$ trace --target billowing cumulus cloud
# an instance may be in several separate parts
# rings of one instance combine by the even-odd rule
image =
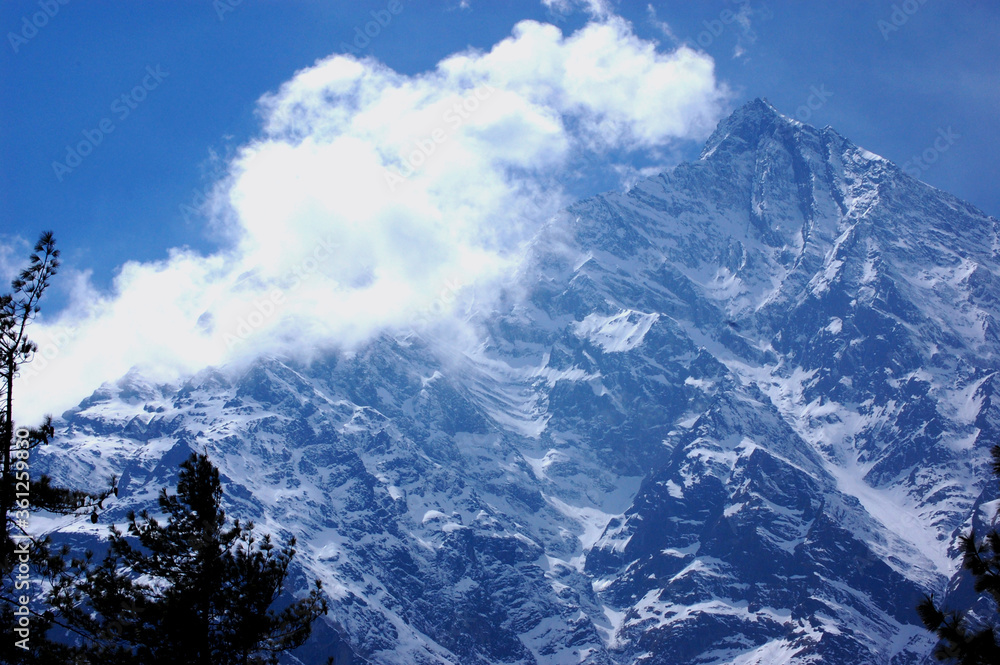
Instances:
[[[585,154],[668,149],[678,141],[705,138],[721,115],[728,93],[715,79],[712,59],[685,46],[667,53],[635,36],[627,21],[605,14],[569,36],[552,25],[526,21],[489,51],[468,51],[443,59],[433,71],[404,76],[373,60],[338,55],[317,62],[259,101],[262,133],[237,153],[210,200],[210,220],[230,238],[227,250],[208,257],[177,249],[165,261],[123,265],[110,293],[96,293],[84,275],[73,276],[75,299],[58,320],[34,327],[42,351],[19,385],[19,414],[29,420],[70,407],[101,384],[137,367],[152,377],[169,380],[208,366],[239,362],[263,353],[286,354],[331,347],[350,348],[383,331],[404,331],[435,324],[474,295],[478,307],[488,306],[492,286],[511,274],[535,230],[569,201],[561,183],[569,165]]]

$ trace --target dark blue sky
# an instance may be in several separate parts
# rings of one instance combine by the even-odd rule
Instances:
[[[255,101],[319,58],[344,50],[374,12],[385,10],[391,0],[341,2],[244,0],[222,16],[211,0],[113,1],[3,0],[0,11],[0,223],[0,243],[15,235],[32,241],[41,229],[54,229],[69,266],[93,271],[96,284],[105,285],[124,261],[165,258],[168,248],[187,245],[208,252],[218,241],[196,216],[185,216],[181,207],[193,203],[227,156],[256,133]],[[1000,3],[910,2],[698,2],[620,2],[614,10],[631,21],[638,36],[658,39],[665,50],[676,44],[656,22],[665,22],[676,39],[704,50],[715,59],[718,77],[734,90],[733,106],[762,95],[780,110],[820,126],[829,124],[860,145],[916,170],[923,180],[972,202],[993,216],[1000,216],[998,137],[1000,101]],[[557,22],[567,33],[587,21],[585,13],[555,16],[536,0],[430,2],[400,1],[402,8],[364,50],[401,73],[429,70],[444,56],[470,46],[489,49],[524,18]],[[67,161],[67,146],[96,135],[103,125],[114,129],[69,172],[54,173],[53,161]],[[931,150],[940,131],[953,137],[945,151]],[[742,5],[749,5],[748,26],[729,19]],[[698,145],[683,148],[688,157],[697,156]],[[913,162],[927,151],[934,163]],[[36,18],[47,6],[52,17]],[[35,17],[41,28],[25,27]]]

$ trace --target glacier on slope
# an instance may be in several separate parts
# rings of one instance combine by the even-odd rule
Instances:
[[[150,506],[190,451],[207,449],[222,471],[229,513],[300,542],[296,583],[319,576],[332,598],[330,617],[290,662],[318,663],[335,652],[339,663],[592,664],[921,663],[934,642],[920,627],[913,607],[925,591],[969,594],[957,572],[956,535],[987,517],[980,508],[996,494],[986,483],[986,454],[1000,423],[993,405],[997,359],[997,221],[826,129],[803,125],[756,99],[721,123],[697,161],[640,182],[632,190],[582,200],[551,221],[538,235],[518,286],[526,293],[477,318],[478,342],[460,350],[422,337],[385,335],[354,354],[331,353],[310,362],[265,357],[245,371],[207,370],[182,385],[156,385],[135,372],[103,388],[58,420],[58,439],[36,463],[64,482],[86,486],[113,472],[121,475],[120,494],[101,522],[119,521],[129,509]],[[105,525],[60,524],[61,538],[91,546]]]

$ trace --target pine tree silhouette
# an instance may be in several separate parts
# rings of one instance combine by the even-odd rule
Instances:
[[[926,628],[937,635],[940,641],[932,654],[939,660],[949,660],[962,665],[995,665],[1000,662],[1000,647],[997,643],[994,628],[988,625],[975,630],[970,626],[968,613],[944,610],[936,605],[932,594],[924,598],[917,608],[918,613]],[[980,593],[988,592],[1000,607],[1000,533],[993,528],[979,544],[974,531],[960,538],[964,568],[970,571],[975,581],[975,590]],[[994,446],[991,451],[993,473],[1000,478],[1000,446]]]
[[[0,549],[0,616],[6,638],[0,643],[0,663],[44,663],[65,662],[66,647],[45,638],[51,624],[51,615],[39,611],[37,593],[41,580],[63,570],[65,551],[53,552],[48,538],[38,538],[30,529],[32,515],[39,511],[69,514],[90,512],[94,522],[105,498],[116,492],[114,477],[107,491],[97,494],[54,486],[48,477],[33,475],[30,460],[32,450],[48,443],[54,431],[49,417],[38,427],[28,428],[16,427],[13,415],[15,381],[22,367],[33,359],[38,347],[28,336],[28,328],[40,309],[39,303],[59,265],[59,253],[52,232],[44,232],[40,237],[29,259],[30,263],[12,282],[12,292],[0,296],[0,506],[4,527]]]
[[[108,556],[97,566],[91,558],[75,562],[75,569],[53,590],[52,603],[59,610],[62,622],[81,638],[75,652],[76,663],[228,665],[277,663],[279,654],[302,644],[310,636],[312,623],[328,610],[318,579],[309,595],[277,611],[271,608],[282,592],[294,554],[294,538],[283,549],[275,546],[268,535],[258,538],[251,523],[242,526],[238,520],[229,525],[221,506],[222,490],[218,471],[205,454],[194,454],[181,465],[176,495],[161,490],[158,507],[167,516],[164,524],[144,511],[138,516],[130,512],[127,534],[112,527]]]

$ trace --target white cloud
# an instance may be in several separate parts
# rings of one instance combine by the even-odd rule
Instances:
[[[542,5],[546,7],[551,14],[558,16],[565,16],[579,9],[585,12],[595,19],[604,19],[609,17],[613,14],[609,0],[542,0]]]
[[[589,2],[596,19],[568,37],[554,26],[525,20],[488,52],[468,51],[444,59],[432,72],[404,76],[373,60],[338,55],[316,62],[260,101],[262,135],[239,151],[212,197],[212,219],[232,241],[227,250],[209,257],[178,249],[159,263],[130,263],[122,267],[111,293],[96,294],[84,276],[76,275],[74,303],[57,322],[35,327],[44,355],[20,382],[18,412],[27,419],[69,408],[104,381],[115,380],[135,365],[161,380],[264,353],[299,353],[332,346],[351,347],[384,330],[402,330],[448,315],[453,302],[475,297],[478,306],[488,306],[492,286],[516,268],[526,242],[542,223],[569,201],[560,181],[567,164],[587,151],[669,151],[677,141],[703,138],[713,129],[728,95],[715,79],[711,58],[684,46],[668,53],[635,36],[625,20],[597,12],[605,3]]]
[[[676,35],[668,23],[659,19],[655,7],[651,4],[647,4],[647,12],[648,22],[657,29],[674,44],[678,44],[681,40]]]
[[[0,236],[0,284],[4,290],[0,292],[6,293],[10,283],[28,263],[27,257],[30,246],[25,239],[17,236]]]
[[[734,15],[734,19],[739,28],[736,45],[734,46],[733,57],[735,59],[746,57],[751,46],[757,42],[757,35],[752,25],[752,18],[755,16],[765,20],[770,17],[770,11],[762,7],[755,9],[751,6],[750,0],[745,0],[738,12]]]

